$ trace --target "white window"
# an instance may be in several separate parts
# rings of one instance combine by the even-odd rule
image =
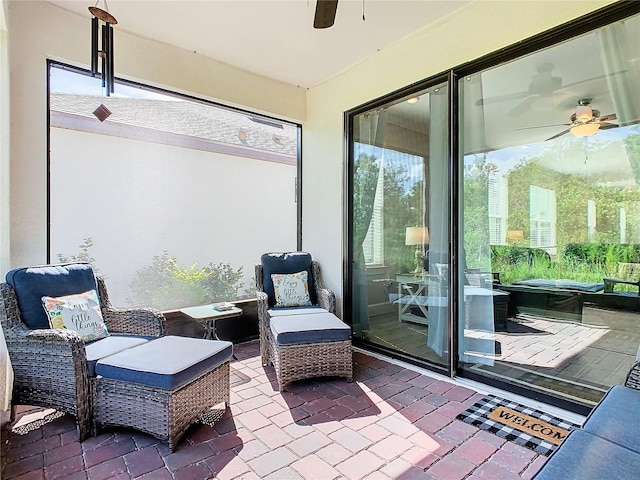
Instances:
[[[508,177],[496,174],[491,174],[488,179],[488,205],[489,223],[490,245],[501,245],[506,244],[506,236],[508,213]]]
[[[555,191],[534,185],[530,185],[530,246],[534,247],[544,248],[548,250],[556,248],[556,195]]]

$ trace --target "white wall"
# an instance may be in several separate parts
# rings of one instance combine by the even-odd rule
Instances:
[[[8,79],[9,81],[7,54],[8,49],[7,42],[8,37],[6,27],[3,0],[0,0],[0,271],[7,269],[9,264],[9,231],[8,227],[9,211],[9,105],[9,92]],[[1,326],[0,329],[0,429],[9,421],[9,411],[13,381],[13,374]],[[0,456],[4,453],[0,445]]]
[[[137,270],[152,263],[153,257],[167,251],[180,265],[204,267],[211,263],[229,263],[234,270],[242,266],[244,288],[249,287],[254,276],[254,264],[265,251],[295,250],[297,232],[295,193],[296,166],[173,146],[59,128],[53,128],[51,136],[51,240],[52,261],[57,261],[57,254],[76,255],[84,238],[91,237],[94,243],[89,252],[101,274],[106,277],[112,303],[119,308],[128,306],[126,301],[131,295],[129,286]],[[264,185],[281,185],[278,189],[266,189]],[[278,222],[278,218],[290,220]]]
[[[46,112],[46,59],[54,59],[87,68],[90,61],[90,18],[69,13],[42,1],[23,1],[9,0],[8,5],[8,19],[11,109],[11,256],[10,267],[42,263],[46,262],[46,240],[47,236],[46,213],[47,182],[46,177],[47,147]],[[297,87],[246,72],[188,51],[126,34],[114,28],[116,49],[115,66],[116,76],[193,94],[300,122],[306,117],[305,90]],[[2,218],[2,231],[7,227],[7,220]]]
[[[380,52],[343,74],[311,89],[307,98],[307,121],[304,127],[303,146],[303,248],[311,251],[323,267],[323,277],[327,286],[337,292],[342,291],[343,243],[343,219],[344,151],[343,112],[396,90],[502,48],[597,9],[612,1],[541,1],[513,0],[476,2],[436,24]]]

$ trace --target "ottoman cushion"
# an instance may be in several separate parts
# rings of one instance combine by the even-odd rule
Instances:
[[[640,391],[619,385],[610,388],[598,405],[587,418],[582,428],[586,431],[633,450],[640,453],[640,431],[637,427],[640,423],[640,411],[636,406],[640,404]]]
[[[129,336],[117,335],[113,335],[84,345],[85,349],[89,373],[92,377],[96,375],[95,368],[97,361],[103,358],[133,347],[146,343],[151,339],[156,337]]]
[[[273,335],[276,341],[279,345],[288,345],[334,341],[342,341],[349,340],[351,335],[351,328],[332,313],[317,313],[308,315],[299,315],[277,316],[270,319],[270,327]]]
[[[268,309],[268,313],[270,317],[282,316],[293,315],[304,315],[320,313],[328,313],[327,309],[317,306],[303,306],[301,307],[296,307],[272,308]]]
[[[112,355],[98,361],[96,365],[96,374],[107,378],[171,391],[183,386],[199,376],[229,360],[233,353],[233,346],[231,342],[225,341],[216,341],[173,336],[166,336]]]
[[[560,480],[613,479],[628,479],[637,478],[640,467],[640,454],[595,435],[582,430],[574,430],[568,435],[560,446],[551,456],[541,469],[533,478],[537,480]]]

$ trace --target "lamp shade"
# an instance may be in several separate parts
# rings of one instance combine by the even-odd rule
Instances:
[[[600,127],[600,123],[585,123],[583,124],[579,124],[574,126],[570,128],[572,134],[577,137],[586,136],[590,136],[596,133]]]
[[[427,227],[406,227],[405,245],[423,245],[429,243],[429,235]]]
[[[508,242],[512,242],[523,241],[524,239],[524,231],[522,230],[508,230],[506,233],[506,239]]]

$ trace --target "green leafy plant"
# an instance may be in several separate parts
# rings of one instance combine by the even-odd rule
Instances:
[[[138,270],[130,284],[131,292],[129,303],[136,306],[148,306],[163,310],[175,309],[187,306],[199,305],[224,301],[232,301],[237,299],[239,290],[243,288],[242,279],[242,266],[234,270],[229,264],[221,263],[217,265],[211,263],[204,267],[200,267],[196,264],[188,265],[181,265],[165,251],[160,255],[154,256],[151,264],[143,267]]]
[[[84,262],[95,264],[95,259],[89,253],[89,249],[94,245],[91,237],[88,237],[83,240],[83,244],[79,245],[80,252],[76,255],[71,255],[67,256],[58,252],[57,256],[59,263]]]

